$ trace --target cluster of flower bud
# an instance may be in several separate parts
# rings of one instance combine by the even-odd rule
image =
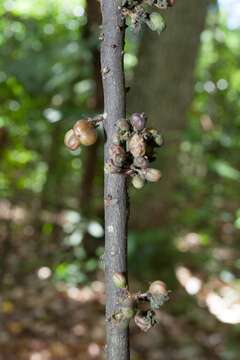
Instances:
[[[94,144],[97,140],[97,133],[96,131],[94,122],[91,122],[91,119],[85,120],[87,119],[83,119],[76,122],[72,129],[71,129],[66,133],[64,141],[65,145],[71,150],[75,150],[81,146],[82,145],[89,146]]]
[[[123,0],[122,11],[122,15],[126,18],[130,18],[131,24],[131,25],[135,31],[139,31],[142,23],[146,23],[152,30],[157,30],[152,23],[151,18],[151,13],[148,12],[148,8],[149,6],[158,8],[159,9],[164,10],[175,5],[176,0]],[[165,26],[164,24],[161,31],[164,30]]]
[[[157,182],[161,177],[161,172],[158,170],[151,167],[150,164],[155,158],[154,149],[163,145],[163,138],[159,131],[155,129],[146,127],[147,118],[144,113],[133,113],[129,119],[120,119],[117,124],[117,131],[113,139],[113,143],[110,147],[109,152],[109,160],[104,168],[107,173],[122,173],[132,177],[132,185],[137,189],[143,188],[145,182]]]
[[[159,280],[157,280],[151,283],[147,293],[138,295],[139,300],[147,302],[151,305],[148,309],[141,309],[141,308],[137,311],[135,315],[134,320],[136,324],[142,331],[146,332],[151,329],[154,325],[158,323],[156,316],[156,310],[159,310],[164,303],[169,300],[169,292],[166,287],[165,283]]]
[[[116,325],[124,326],[128,326],[131,319],[134,319],[135,323],[142,331],[146,332],[151,329],[154,325],[158,323],[156,313],[165,302],[169,300],[169,292],[164,282],[157,280],[150,284],[148,291],[145,293],[141,293],[131,294],[128,289],[126,279],[123,273],[117,272],[112,276],[113,283],[122,293],[120,306],[117,311],[113,314],[109,320],[113,322]]]

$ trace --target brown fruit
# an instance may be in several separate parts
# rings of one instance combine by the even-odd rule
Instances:
[[[75,134],[73,130],[73,128],[66,133],[64,140],[65,145],[71,150],[75,150],[79,147],[81,143],[80,140]]]
[[[83,132],[87,131],[91,129],[92,129],[92,125],[86,120],[80,120],[76,122],[73,128],[75,135],[79,137],[83,134]]]
[[[90,146],[97,142],[97,134],[95,130],[96,129],[90,129],[90,130],[82,132],[81,137],[80,135],[80,140],[81,144],[85,145],[86,146]]]

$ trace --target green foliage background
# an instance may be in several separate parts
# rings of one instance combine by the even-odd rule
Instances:
[[[64,282],[71,286],[89,282],[101,268],[101,256],[103,252],[102,175],[102,149],[98,149],[98,171],[94,183],[93,197],[89,201],[93,206],[90,214],[84,214],[79,203],[82,177],[86,168],[86,152],[81,150],[71,153],[63,146],[64,135],[77,119],[94,114],[93,50],[98,47],[98,35],[95,31],[86,39],[88,25],[84,2],[80,0],[62,1],[45,1],[3,1],[0,5],[0,160],[1,232],[10,231],[11,236],[3,240],[2,285],[9,288],[17,281],[22,282],[44,265],[51,269],[53,282]],[[176,289],[176,296],[181,300],[169,305],[169,311],[176,315],[186,313],[189,321],[201,327],[201,314],[211,317],[204,306],[197,308],[199,300],[180,285],[176,270],[182,265],[198,276],[210,289],[213,279],[232,287],[238,294],[240,289],[239,274],[240,270],[239,251],[240,207],[239,201],[240,183],[239,151],[240,143],[240,29],[228,29],[225,19],[219,13],[216,7],[210,7],[206,28],[201,37],[201,51],[197,62],[194,97],[188,114],[187,125],[181,136],[181,145],[176,161],[180,166],[174,206],[171,211],[171,226],[155,229],[131,229],[129,240],[130,267],[131,275],[135,280],[146,285],[152,279],[159,277],[168,283],[170,288]],[[128,79],[134,78],[134,68],[137,64],[137,48],[136,37],[128,33],[125,60]],[[226,349],[221,359],[237,359],[238,347],[236,343],[239,332],[239,325],[230,328]],[[95,254],[89,257],[81,241],[87,232],[94,245]],[[7,217],[5,209],[16,209],[20,212],[15,213],[16,219]],[[194,234],[195,243],[187,240],[189,235]]]

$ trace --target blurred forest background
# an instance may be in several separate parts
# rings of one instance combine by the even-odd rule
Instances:
[[[0,245],[1,252],[0,273],[0,360],[41,360],[104,359],[104,289],[102,263],[104,241],[103,224],[103,136],[99,130],[99,142],[93,147],[70,153],[63,145],[64,133],[80,118],[102,113],[103,108],[99,61],[99,3],[94,0],[2,0],[0,4]],[[157,278],[166,282],[172,291],[171,300],[159,313],[160,324],[145,335],[132,325],[132,359],[167,360],[238,360],[240,356],[240,204],[239,200],[240,184],[239,152],[240,148],[240,8],[238,0],[202,1],[179,0],[175,7],[163,14],[167,24],[167,31],[160,35],[145,28],[139,35],[128,29],[125,57],[129,113],[144,110],[149,116],[149,123],[161,129],[165,137],[165,147],[160,151],[158,165],[165,177],[159,184],[147,186],[141,191],[130,189],[131,207],[129,246],[131,289],[147,289],[149,282]]]

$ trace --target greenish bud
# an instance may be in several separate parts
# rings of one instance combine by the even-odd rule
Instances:
[[[144,183],[145,183],[144,179],[139,176],[140,175],[135,175],[132,179],[132,185],[137,189],[142,189],[144,187]]]
[[[117,272],[115,273],[114,273],[112,278],[113,280],[114,285],[118,288],[121,289],[126,288],[127,285],[126,280],[126,279],[123,273]]]
[[[155,143],[159,146],[162,146],[164,142],[163,136],[160,134],[159,134],[155,136],[154,139]]]

